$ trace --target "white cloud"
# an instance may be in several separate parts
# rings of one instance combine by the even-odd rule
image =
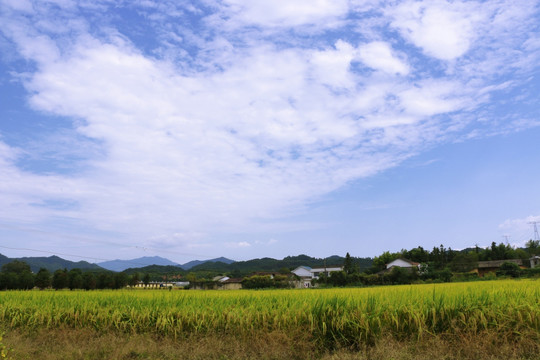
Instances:
[[[269,2],[264,0],[224,0],[229,7],[235,21],[247,24],[255,24],[265,26],[298,26],[303,25],[327,23],[346,14],[348,10],[348,4],[346,0],[278,0]]]
[[[253,243],[256,245],[270,246],[275,244],[278,243],[278,240],[274,239],[270,239],[266,241],[263,241],[257,240]]]
[[[526,217],[518,219],[506,219],[503,223],[499,224],[499,230],[505,234],[502,236],[508,236],[511,241],[513,246],[520,247],[525,246],[526,242],[534,238],[534,223],[539,223],[535,226],[537,230],[540,226],[540,215],[530,215]]]
[[[274,220],[296,214],[317,199],[357,179],[370,176],[400,163],[425,147],[442,141],[463,128],[464,119],[451,114],[472,110],[492,92],[507,89],[489,80],[494,73],[472,73],[472,65],[459,63],[443,74],[422,68],[417,52],[374,36],[341,32],[338,38],[323,33],[328,24],[345,19],[347,2],[303,1],[282,3],[230,1],[227,12],[208,15],[201,21],[206,28],[198,33],[155,23],[157,32],[176,35],[175,45],[158,43],[154,54],[176,52],[182,55],[156,59],[113,29],[101,35],[87,33],[82,20],[66,24],[77,29],[72,37],[68,30],[52,34],[45,15],[41,26],[35,19],[7,18],[2,31],[17,45],[21,55],[38,66],[24,77],[34,110],[73,120],[73,144],[92,143],[95,147],[72,173],[41,175],[19,167],[20,152],[0,142],[0,192],[3,218],[44,220],[48,217],[67,217],[101,230],[131,233],[148,244],[170,248],[176,243],[189,248],[211,247],[205,237],[213,232],[243,229],[247,232],[257,228],[259,220]],[[386,10],[394,17],[379,19],[378,23],[391,23],[408,39],[429,55],[444,60],[466,57],[475,45],[473,32],[477,19],[464,14],[468,4],[427,1]],[[309,41],[294,41],[284,27],[317,24],[322,34]],[[211,26],[224,23],[214,18],[230,19],[240,35]],[[275,28],[276,35],[247,31],[253,24]],[[524,42],[511,38],[507,46],[520,47]],[[358,61],[377,71],[358,70]],[[74,204],[67,208],[53,207],[54,202]],[[25,148],[23,153],[40,152],[40,147]],[[487,50],[475,54],[483,60],[489,58]],[[524,47],[535,49],[533,39]]]
[[[512,230],[510,229],[518,230],[531,229],[531,223],[535,222],[539,222],[540,224],[540,215],[530,215],[525,218],[517,219],[508,219],[499,225],[499,228],[505,230]]]
[[[391,47],[388,43],[380,41],[375,41],[358,47],[358,58],[366,65],[374,69],[383,71],[392,74],[408,75],[409,71],[409,66],[403,61],[394,55]]]
[[[426,117],[454,111],[463,108],[464,100],[455,95],[460,93],[459,89],[460,84],[455,82],[448,82],[427,80],[403,91],[399,93],[400,102],[406,113],[412,116]],[[466,91],[461,90],[463,96]]]
[[[226,246],[230,248],[246,248],[251,247],[251,244],[247,242],[243,241],[241,242],[229,242],[225,243]]]
[[[443,60],[451,60],[462,56],[469,50],[475,37],[475,23],[478,19],[478,13],[476,3],[472,2],[465,3],[460,1],[427,0],[429,1],[408,1],[404,3],[400,3],[397,7],[388,9],[388,13],[393,17],[392,26],[398,29],[403,36],[424,51],[428,55]]]
[[[16,10],[30,13],[33,12],[33,7],[31,1],[27,0],[2,0],[1,5],[7,6],[8,7],[14,10]]]
[[[355,82],[351,72],[349,70],[351,61],[353,60],[356,51],[351,45],[341,40],[339,40],[335,45],[335,49],[314,52],[312,56],[311,62],[314,66],[313,78],[322,83],[338,88],[349,88],[354,86]]]

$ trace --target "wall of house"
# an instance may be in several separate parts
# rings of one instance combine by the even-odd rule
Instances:
[[[242,284],[240,283],[224,283],[221,288],[223,290],[237,290],[242,289]]]

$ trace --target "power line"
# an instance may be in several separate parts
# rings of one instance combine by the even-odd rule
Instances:
[[[23,251],[29,251],[50,254],[50,255],[63,256],[74,257],[84,259],[103,261],[117,261],[112,259],[92,257],[79,255],[70,254],[55,252],[44,250],[35,249],[27,248],[23,248],[9,247],[0,245],[0,248]],[[153,264],[141,263],[136,261],[130,260],[120,260],[126,262],[133,265],[139,265],[145,267]],[[178,267],[182,270],[184,268]]]
[[[30,233],[34,233],[63,238],[71,240],[76,240],[81,242],[105,245],[127,248],[133,248],[144,251],[152,251],[157,254],[173,254],[183,256],[194,257],[206,259],[211,259],[215,257],[201,254],[182,252],[169,249],[159,248],[141,245],[135,243],[128,244],[106,240],[101,240],[90,238],[85,236],[68,234],[62,233],[60,232],[37,229],[29,227],[22,227],[0,222],[0,229],[4,229]],[[92,259],[103,260],[99,258],[95,258],[77,255],[73,255],[63,254],[63,256],[69,256]],[[22,250],[34,251],[48,253],[55,255],[60,253],[55,253],[41,250],[31,249],[19,249]],[[110,258],[105,261],[112,261]]]
[[[538,231],[537,226],[538,221],[531,221],[527,223],[533,225],[534,233],[534,240],[540,240],[540,236]]]
[[[79,258],[96,260],[103,261],[110,261],[110,259],[108,259],[92,257],[77,255],[61,253],[35,249],[27,248],[21,248],[2,246],[0,244],[0,248],[8,249],[13,250],[28,251],[44,253],[60,256],[67,256]]]

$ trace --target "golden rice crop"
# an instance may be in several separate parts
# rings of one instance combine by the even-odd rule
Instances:
[[[540,280],[508,280],[464,283],[414,285],[368,288],[251,291],[159,291],[153,290],[91,291],[9,291],[0,293],[0,321],[5,328],[46,329],[59,327],[90,328],[103,332],[116,331],[131,333],[151,333],[163,336],[184,337],[195,335],[212,335],[227,334],[245,336],[258,332],[284,331],[294,334],[310,334],[314,340],[326,346],[342,345],[348,346],[371,342],[381,335],[389,335],[397,339],[422,337],[428,335],[478,334],[484,331],[496,331],[507,336],[536,336],[540,341]]]

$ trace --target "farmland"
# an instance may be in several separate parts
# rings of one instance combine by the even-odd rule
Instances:
[[[45,337],[56,336],[66,341],[71,336],[107,339],[108,346],[115,347],[114,338],[127,347],[131,338],[149,344],[145,349],[135,351],[136,358],[174,357],[175,344],[182,344],[184,356],[190,357],[186,349],[191,348],[192,359],[200,355],[194,344],[206,344],[217,351],[233,344],[244,351],[230,353],[224,358],[241,358],[255,347],[274,343],[267,358],[293,357],[317,358],[345,353],[349,356],[364,354],[385,344],[403,348],[401,353],[436,342],[441,349],[466,352],[464,339],[493,348],[493,357],[505,349],[517,358],[537,358],[540,339],[540,280],[501,280],[481,282],[336,289],[247,291],[147,291],[143,290],[101,291],[10,291],[0,293],[0,321],[6,334],[4,341],[22,358],[44,354],[28,350]],[[127,353],[113,355],[104,348],[99,355],[114,358],[130,358]],[[91,358],[92,349],[87,349],[88,354],[81,353],[81,358]],[[159,353],[146,353],[154,345]],[[281,347],[280,353],[271,353]]]

